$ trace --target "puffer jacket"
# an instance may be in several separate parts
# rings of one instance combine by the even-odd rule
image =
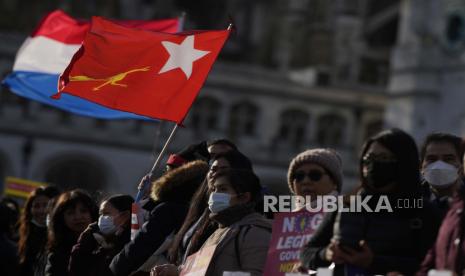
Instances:
[[[132,272],[136,271],[163,243],[170,234],[178,231],[184,220],[188,210],[190,199],[204,179],[208,170],[208,163],[201,161],[193,161],[173,170],[169,172],[153,183],[152,188],[152,199],[157,203],[150,213],[149,219],[143,226],[141,230],[136,236],[133,241],[129,242],[113,259],[110,265],[110,269],[114,275],[128,275]]]
[[[253,212],[228,227],[218,228],[207,240],[201,248],[214,245],[217,246],[213,255],[208,269],[206,275],[223,275],[223,271],[239,271],[248,272],[252,275],[262,275],[271,238],[272,222],[265,218],[260,213]]]
[[[302,249],[301,260],[303,266],[312,269],[331,265],[324,257],[326,248],[330,243],[332,239],[338,240],[341,244],[355,249],[360,240],[365,240],[375,256],[367,272],[375,274],[385,274],[391,271],[398,271],[406,275],[412,275],[418,268],[428,249],[434,241],[439,225],[439,215],[436,209],[428,202],[424,202],[424,206],[411,212],[401,212],[396,210],[392,212],[336,212],[327,214],[309,243]],[[344,275],[344,265],[336,265],[334,275]]]

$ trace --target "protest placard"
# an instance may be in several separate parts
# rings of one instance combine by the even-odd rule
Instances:
[[[292,271],[295,265],[299,263],[299,257],[301,248],[308,242],[321,222],[324,214],[323,212],[310,212],[305,209],[295,212],[277,213],[274,220],[272,234],[272,241],[271,241],[264,272],[264,275],[283,276],[287,273]]]

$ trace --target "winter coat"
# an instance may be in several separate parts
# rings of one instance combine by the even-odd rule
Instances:
[[[449,270],[453,271],[459,275],[463,275],[465,272],[465,220],[465,188],[458,197],[456,197],[441,226],[435,243],[433,247],[429,251],[423,262],[417,276],[427,275],[429,269]]]
[[[453,199],[453,198],[448,196],[438,197],[432,190],[431,186],[427,183],[422,183],[422,193],[424,198],[429,201],[434,205],[436,206],[439,212],[441,221],[444,219],[452,203]],[[459,191],[465,189],[465,181],[463,178],[462,180],[459,187]]]
[[[37,271],[44,267],[44,264],[40,263],[44,261],[39,257],[43,254],[47,241],[47,228],[38,226],[33,223],[30,223],[29,235],[28,240],[26,245],[26,249],[24,261],[20,263],[20,275],[27,276],[31,275],[35,275],[35,271]]]
[[[124,229],[122,233],[119,235],[112,237],[113,242],[104,240],[103,236],[100,232],[97,224],[93,223],[83,232],[78,240],[77,244],[73,246],[70,257],[69,266],[69,275],[84,276],[101,276],[112,275],[109,265],[115,255],[122,250],[125,244],[129,242],[130,238],[130,228]]]
[[[133,241],[129,242],[113,259],[110,265],[111,272],[117,276],[121,275],[125,276],[138,269],[163,243],[167,236],[178,231],[184,220],[188,210],[190,199],[204,179],[208,170],[208,164],[202,161],[195,161],[186,164],[174,170],[167,173],[166,177],[162,177],[153,184],[152,189],[152,197],[155,201],[156,205],[150,213],[149,219],[144,225]]]
[[[68,237],[48,252],[47,259],[47,263],[45,269],[45,276],[64,276],[68,275],[68,267],[71,250],[73,246],[77,241],[77,237]]]
[[[418,268],[421,261],[434,241],[440,221],[438,213],[434,206],[425,200],[423,208],[409,209],[413,211],[399,211],[394,209],[394,212],[338,212],[328,213],[311,239],[301,252],[301,261],[303,266],[312,269],[329,266],[330,262],[325,259],[325,251],[332,239],[338,240],[341,245],[356,248],[360,240],[365,240],[372,251],[374,256],[368,272],[376,274],[385,274],[391,271],[398,271],[406,275],[412,275]],[[336,265],[334,276],[344,275],[344,265]]]
[[[244,217],[240,220],[228,227],[218,228],[207,240],[202,247],[203,248],[208,246],[217,245],[206,274],[208,276],[223,275],[223,271],[238,271],[249,272],[253,275],[262,275],[271,238],[272,225],[270,220],[266,219],[260,214],[254,212]]]

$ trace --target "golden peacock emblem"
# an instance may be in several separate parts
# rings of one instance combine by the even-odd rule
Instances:
[[[93,91],[97,91],[101,88],[107,85],[112,85],[116,86],[127,87],[127,85],[125,84],[119,83],[117,82],[121,81],[126,78],[127,75],[133,73],[138,72],[147,71],[150,69],[150,65],[146,67],[133,69],[122,73],[120,73],[110,77],[101,79],[97,79],[82,75],[76,76],[70,76],[70,81],[104,81],[104,83],[92,89]]]

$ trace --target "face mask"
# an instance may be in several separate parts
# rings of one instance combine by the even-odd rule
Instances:
[[[227,193],[220,193],[214,192],[210,194],[210,195],[208,203],[209,204],[209,208],[212,213],[217,213],[230,207],[230,205],[231,195]]]
[[[427,182],[433,186],[440,187],[447,187],[453,184],[457,180],[458,176],[458,168],[452,165],[445,162],[439,160],[428,165],[425,169],[423,174],[424,178]]]
[[[396,162],[377,161],[373,160],[369,160],[366,164],[368,170],[366,178],[367,184],[375,188],[380,188],[384,187],[397,180],[397,176],[398,170],[397,172],[398,163]]]
[[[107,215],[102,215],[104,216],[100,216],[98,222],[98,226],[102,234],[103,233],[105,235],[112,234],[116,231],[116,227],[114,224],[113,219],[112,217]]]

